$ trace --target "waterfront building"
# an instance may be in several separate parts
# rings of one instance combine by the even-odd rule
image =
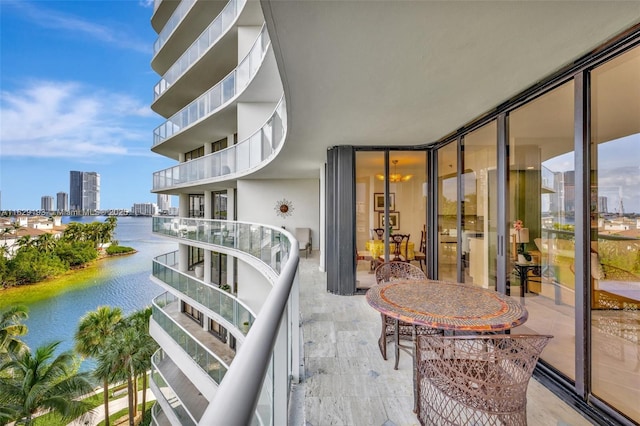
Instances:
[[[67,211],[69,208],[69,197],[68,193],[64,192],[58,192],[56,195],[56,209],[59,211]]]
[[[154,203],[134,203],[130,211],[131,215],[138,216],[152,216],[158,214],[158,206]]]
[[[154,232],[176,241],[177,250],[154,259],[153,279],[167,291],[154,300],[150,331],[162,348],[153,358],[152,388],[159,402],[153,416],[157,424],[245,424],[248,417],[257,423],[286,424],[293,407],[290,390],[301,378],[302,349],[312,351],[314,342],[300,342],[298,307],[297,252],[288,252],[295,228],[310,228],[313,254],[299,262],[316,262],[329,293],[346,297],[361,294],[371,282],[370,264],[389,257],[389,244],[374,258],[359,262],[357,253],[375,245],[374,228],[403,233],[425,254],[428,277],[482,287],[515,297],[522,291],[530,319],[512,332],[554,335],[537,365],[536,377],[594,422],[621,424],[640,423],[638,358],[640,234],[628,225],[640,212],[639,172],[640,142],[640,2],[320,2],[156,0],[151,25],[158,34],[151,66],[159,75],[151,108],[167,120],[154,130],[152,151],[177,163],[153,174],[153,193],[178,196],[178,218],[154,217]],[[349,319],[339,316],[319,319],[328,339],[339,339],[339,325]],[[531,254],[535,267],[524,278],[516,275],[519,249]],[[614,222],[598,213],[598,197],[607,196],[609,208],[628,221]],[[306,391],[309,399],[334,386],[336,394],[344,383],[327,383]],[[528,231],[528,241],[516,241],[513,225],[520,220]],[[336,424],[349,410],[334,397]],[[357,335],[340,349],[355,350]],[[320,370],[339,367],[328,359]],[[366,407],[368,397],[356,402]]]
[[[157,203],[158,209],[160,213],[167,213],[171,207],[171,196],[167,194],[158,194],[157,197]]]
[[[44,212],[49,212],[54,210],[53,197],[51,196],[42,196],[41,199],[41,210],[46,211]]]
[[[100,175],[94,172],[70,171],[70,187],[69,208],[73,211],[94,211],[100,209]]]

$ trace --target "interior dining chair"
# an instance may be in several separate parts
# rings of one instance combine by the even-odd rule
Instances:
[[[396,325],[398,328],[398,336],[399,340],[405,340],[413,341],[414,331],[416,335],[442,335],[443,331],[425,326],[414,326],[413,324],[391,318],[384,314],[381,314],[381,333],[378,343],[383,359],[387,361],[387,346],[389,342],[388,338],[395,336]],[[419,268],[409,263],[397,261],[393,261],[380,264],[375,270],[376,283],[379,285],[395,281],[414,281],[427,280],[425,273]],[[400,342],[397,341],[395,351],[395,364],[394,369],[398,369],[399,358]],[[404,346],[404,348],[412,349],[412,347]]]
[[[424,230],[421,233],[421,238],[419,247],[419,251],[414,251],[414,257],[412,260],[418,261],[421,269],[424,271],[426,267],[426,234]]]
[[[385,232],[384,228],[374,228],[373,230],[378,239],[382,241],[385,234]]]
[[[416,401],[416,413],[421,425],[505,425],[526,426],[527,386],[540,355],[552,336],[544,335],[502,335],[490,336],[417,336],[414,359],[414,389]]]

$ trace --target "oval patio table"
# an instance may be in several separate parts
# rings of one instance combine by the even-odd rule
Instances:
[[[471,285],[433,280],[407,281],[400,280],[381,285],[373,286],[366,292],[366,301],[376,310],[395,319],[417,325],[422,325],[447,331],[470,331],[482,333],[507,330],[526,322],[529,313],[522,304],[497,292]]]
[[[371,287],[366,294],[366,300],[374,309],[396,320],[395,329],[395,341],[396,369],[398,364],[399,349],[413,350],[400,344],[398,332],[399,326],[398,320],[417,325],[422,325],[451,332],[466,331],[481,333],[504,331],[524,323],[529,316],[525,307],[511,298],[490,290],[466,284],[424,279],[417,281],[396,281]],[[417,408],[416,376],[414,372],[414,412]],[[412,336],[415,344],[415,328]]]

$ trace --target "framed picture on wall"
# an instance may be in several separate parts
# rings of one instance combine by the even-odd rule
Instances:
[[[384,193],[374,193],[374,211],[380,212],[384,212]],[[390,192],[389,197],[389,211],[395,211],[395,194]]]
[[[399,220],[399,212],[389,212],[389,226],[390,224],[392,230],[398,230],[400,229]],[[384,212],[380,212],[379,214],[378,212],[378,227],[380,228],[387,229],[387,226],[385,224],[385,217]]]

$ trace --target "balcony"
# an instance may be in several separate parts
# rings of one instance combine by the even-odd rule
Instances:
[[[152,227],[154,233],[165,235],[195,246],[230,254],[243,260],[262,272],[265,277],[272,282],[276,282],[286,262],[293,253],[293,239],[285,230],[256,224],[229,221],[205,219],[164,217],[153,217]]]
[[[154,86],[154,102],[188,70],[207,53],[212,46],[220,40],[225,33],[233,26],[246,3],[246,0],[230,0],[220,13],[210,24],[186,50],[163,74],[162,79]]]
[[[183,350],[216,385],[221,383],[235,355],[227,345],[221,343],[212,335],[204,330],[200,326],[180,312],[180,300],[167,292],[153,299],[152,310],[152,320],[175,342],[180,346]]]
[[[170,191],[186,187],[191,191],[197,191],[199,186],[207,185],[219,181],[225,181],[230,178],[249,174],[267,164],[277,153],[283,145],[286,133],[286,106],[283,98],[277,106],[272,116],[261,128],[248,138],[225,149],[154,173],[152,192]]]
[[[187,274],[176,269],[178,253],[174,252],[156,257],[153,262],[153,276],[161,286],[166,287],[173,293],[178,292],[180,296],[190,298],[189,302],[206,315],[221,324],[237,338],[242,339],[246,334],[255,320],[255,314],[244,304],[232,295],[213,285],[207,284]],[[208,342],[208,347],[213,347],[215,352],[222,355],[224,360],[230,363],[234,355],[226,345],[220,345],[216,338],[211,342],[211,336],[204,332],[204,336]],[[193,336],[203,336],[202,330],[192,326],[193,321],[186,321],[186,324],[181,323]]]
[[[249,52],[234,70],[203,94],[173,115],[164,123],[154,130],[153,151],[177,159],[179,152],[184,152],[201,146],[206,142],[224,137],[237,131],[236,120],[235,102],[273,102],[281,97],[282,89],[280,85],[268,84],[277,74],[277,69],[273,55],[267,55],[270,45],[270,40],[264,26]]]
[[[150,378],[150,386],[165,416],[171,417],[173,422],[177,421],[182,425],[196,425],[208,403],[208,402],[168,356],[165,355],[161,348],[151,357],[152,367]]]

